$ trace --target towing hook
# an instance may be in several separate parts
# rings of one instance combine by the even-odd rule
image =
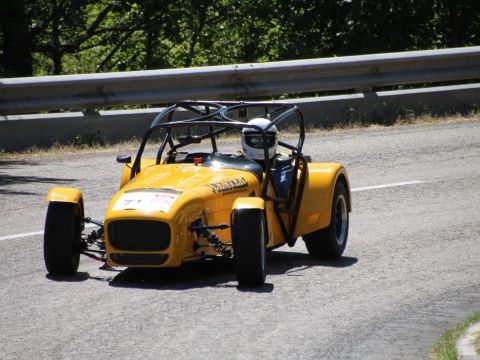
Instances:
[[[84,220],[87,223],[91,223],[101,227],[105,226],[104,225],[104,223],[100,221],[92,219],[89,217],[85,217]]]

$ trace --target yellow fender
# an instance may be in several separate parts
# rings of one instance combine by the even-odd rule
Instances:
[[[48,203],[55,202],[59,202],[75,204],[79,207],[80,225],[82,233],[85,228],[84,214],[84,210],[83,195],[80,190],[76,188],[58,187],[53,187],[49,192],[47,196]]]
[[[330,224],[331,214],[331,206],[337,181],[342,181],[346,187],[348,198],[348,211],[351,212],[351,199],[349,179],[343,166],[335,163],[313,163],[308,165],[309,169],[299,213],[297,225],[294,233],[296,237],[305,235],[326,227]]]
[[[131,168],[134,162],[130,162],[124,166],[120,180],[120,189],[124,187],[131,179],[130,177],[131,175]],[[143,169],[150,166],[154,166],[156,163],[156,159],[152,159],[148,158],[146,159],[142,159],[141,165],[141,169]]]
[[[256,197],[240,197],[235,200],[232,206],[232,211],[238,209],[257,209],[264,210],[265,208],[265,202],[262,198]]]
[[[130,165],[125,165],[123,169],[122,174],[120,180],[120,189],[122,188],[130,181],[131,167]]]
[[[47,202],[61,202],[72,203],[76,204],[83,203],[83,195],[80,190],[76,188],[58,187],[53,187],[49,192],[47,198]]]
[[[265,203],[264,199],[257,197],[240,197],[235,200],[232,206],[230,221],[233,227],[234,217],[235,213],[240,213],[245,212],[249,213],[251,210],[256,211],[260,210],[263,214],[265,210]],[[272,236],[268,229],[268,224],[265,222],[267,241],[269,243]]]

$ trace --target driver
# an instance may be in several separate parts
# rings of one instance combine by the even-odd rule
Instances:
[[[293,172],[293,169],[290,158],[276,153],[278,141],[278,131],[275,125],[268,127],[271,122],[265,118],[259,117],[248,121],[248,124],[257,126],[265,130],[267,135],[267,139],[268,155],[271,162],[272,160],[272,173],[276,187],[278,196],[287,199],[289,194]],[[265,169],[265,152],[264,154],[263,135],[254,128],[243,128],[241,139],[243,154],[247,159],[254,160],[260,164]]]
[[[264,148],[262,135],[254,128],[243,128],[241,139],[242,148],[245,158],[257,161],[264,167]],[[270,125],[270,121],[265,118],[259,117],[248,121],[248,124],[257,126],[265,130],[266,128],[268,147],[268,151],[269,159],[271,160],[275,157],[278,139],[277,140],[278,131],[275,125],[267,129],[268,125]]]

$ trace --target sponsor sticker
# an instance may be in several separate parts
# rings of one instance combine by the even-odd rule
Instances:
[[[175,193],[164,191],[134,191],[130,192],[127,192],[121,195],[113,207],[113,211],[128,210],[141,210],[147,212],[168,212],[175,201],[178,197],[180,193]]]
[[[227,192],[235,190],[243,189],[248,187],[248,183],[247,182],[243,177],[238,177],[240,178],[235,178],[227,180],[217,181],[219,182],[210,183],[209,185],[213,193]]]

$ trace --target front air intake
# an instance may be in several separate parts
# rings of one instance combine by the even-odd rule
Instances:
[[[146,266],[152,266],[161,265],[168,260],[168,254],[161,254],[155,253],[157,254],[120,253],[114,253],[110,255],[110,259],[119,265],[128,266],[137,266],[141,265]]]
[[[137,251],[160,251],[165,250],[169,247],[171,232],[170,227],[167,223],[158,221],[132,220],[121,220],[111,222],[108,227],[109,240],[112,246],[118,250]]]

